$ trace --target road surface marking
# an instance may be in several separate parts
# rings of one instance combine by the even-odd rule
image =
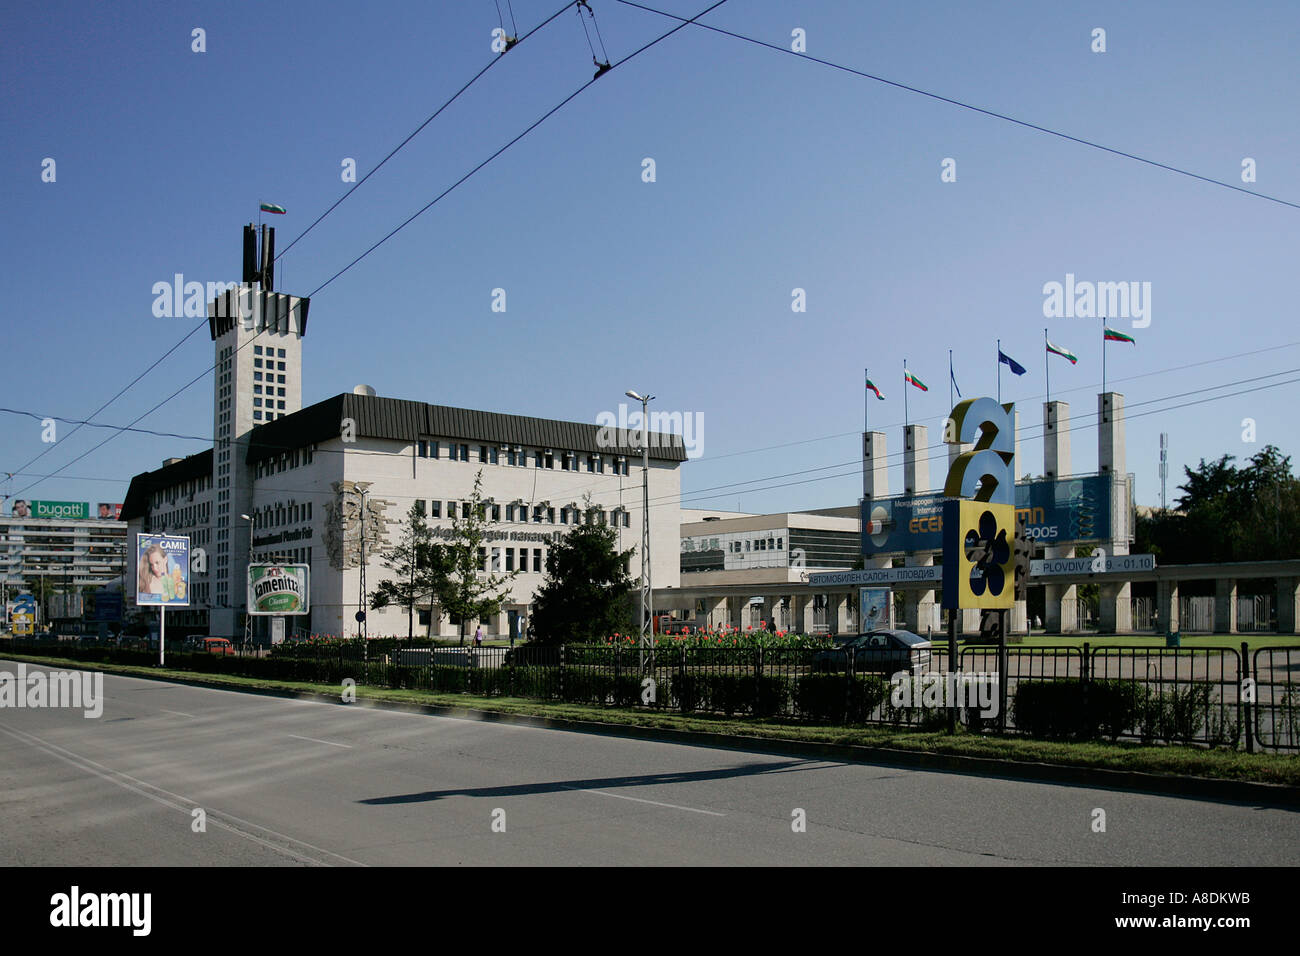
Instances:
[[[182,712],[175,711],[163,709],[162,712],[164,713],[173,714],[186,717],[188,718],[197,719],[194,715]]]
[[[200,802],[149,783],[117,770],[113,769],[28,733],[0,726],[0,731],[81,770],[189,816],[193,807],[204,806]],[[243,820],[230,814],[204,807],[209,821],[232,833],[301,862],[322,866],[331,865],[326,862],[264,839],[226,821],[231,820],[243,826],[259,829],[286,843],[294,844],[356,866],[367,866],[360,862],[294,838],[264,826]]]
[[[288,734],[287,736],[297,739],[319,743],[342,748],[351,749],[352,745],[343,744],[294,734]]]
[[[610,797],[668,808],[722,817],[726,813],[682,806],[607,792],[599,790],[571,787],[567,787],[564,789]]]

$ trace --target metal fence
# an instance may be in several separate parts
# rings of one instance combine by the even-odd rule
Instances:
[[[941,690],[949,684],[970,689],[955,713],[973,729],[1072,739],[1123,738],[1152,743],[1300,750],[1300,645],[1247,650],[1246,645],[1203,648],[1138,647],[1085,642],[1080,646],[967,645],[961,648],[957,674],[948,674],[948,654],[924,654],[911,662],[909,682],[894,678],[904,661],[887,651],[664,646],[643,650],[635,645],[479,647],[388,640],[383,647],[351,643],[235,647],[231,655],[168,648],[167,664],[181,669],[337,686],[347,678],[361,685],[491,697],[508,696],[678,712],[781,719],[836,725],[877,725],[943,730],[954,714]],[[14,640],[12,651],[54,654],[88,662],[157,663],[157,646],[105,646],[91,643]],[[976,708],[977,690],[992,692],[979,675],[998,675],[995,714]]]

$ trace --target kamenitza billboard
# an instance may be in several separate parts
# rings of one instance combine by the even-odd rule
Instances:
[[[247,607],[250,615],[301,615],[309,612],[309,566],[305,564],[254,565],[248,567]]]

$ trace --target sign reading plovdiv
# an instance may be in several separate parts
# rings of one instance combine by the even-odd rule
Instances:
[[[974,444],[973,450],[960,454],[954,461],[945,482],[942,526],[944,567],[953,571],[943,575],[943,606],[950,609],[1007,609],[1015,605],[1014,405],[1001,405],[988,397],[962,401],[954,407],[947,441]]]
[[[309,566],[305,564],[255,564],[248,567],[248,608],[251,615],[301,615],[309,612]]]

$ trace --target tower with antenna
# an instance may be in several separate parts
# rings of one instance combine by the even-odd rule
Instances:
[[[212,581],[210,623],[212,635],[243,634],[237,618],[246,605],[246,566],[256,546],[252,523],[239,518],[245,514],[255,517],[251,489],[252,479],[245,461],[252,430],[301,409],[301,343],[307,321],[309,299],[274,292],[275,228],[250,224],[243,227],[243,266],[241,283],[230,283],[208,306],[210,333],[215,352],[214,379],[213,487],[215,492],[209,571]]]

